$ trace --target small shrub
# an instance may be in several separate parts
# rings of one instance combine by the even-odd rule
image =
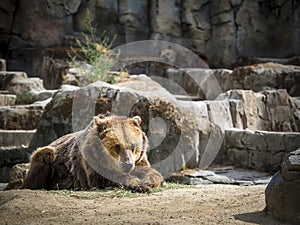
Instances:
[[[83,79],[79,82],[80,86],[84,86],[88,84],[99,80],[110,83],[115,83],[117,74],[115,73],[109,73],[118,60],[119,53],[111,52],[111,47],[117,36],[114,36],[111,41],[103,32],[99,37],[96,34],[96,29],[92,18],[89,13],[86,21],[86,25],[89,35],[83,33],[84,40],[76,39],[76,43],[78,46],[78,50],[71,46],[71,54],[69,54],[70,60],[71,58],[70,66],[78,69],[80,76]]]
[[[22,105],[29,104],[33,103],[35,99],[34,98],[33,94],[29,92],[24,92],[26,91],[20,93],[16,93],[16,103],[14,104],[18,105]]]

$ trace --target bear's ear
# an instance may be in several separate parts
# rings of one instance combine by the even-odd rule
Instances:
[[[97,130],[101,131],[107,128],[107,122],[108,122],[106,118],[104,117],[94,116],[94,124],[97,129]]]
[[[141,117],[139,116],[135,116],[133,117],[132,118],[132,119],[134,123],[136,126],[140,126],[142,121]]]

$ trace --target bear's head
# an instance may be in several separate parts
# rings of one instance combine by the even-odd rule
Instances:
[[[176,61],[177,55],[176,51],[172,49],[169,47],[168,49],[164,49],[164,50],[160,52],[160,58],[162,59],[167,63],[171,63],[169,64],[175,65]]]
[[[141,129],[140,125],[142,120],[139,116],[135,116],[131,118],[124,117],[120,116],[107,116],[99,115],[94,117],[94,124],[98,131],[101,142],[104,148],[119,165],[123,172],[128,173],[137,165],[145,165],[149,166],[149,163],[147,159],[146,153],[148,145],[148,141],[146,135]]]

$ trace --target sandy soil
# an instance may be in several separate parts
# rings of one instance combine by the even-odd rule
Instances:
[[[191,188],[176,189],[166,190],[149,194],[145,194],[135,197],[114,197],[106,192],[100,191],[92,192],[73,192],[68,194],[57,192],[22,190],[4,191],[0,191],[0,224],[110,224],[203,224],[260,224],[267,225],[284,224],[266,216],[263,210],[265,206],[264,193],[265,185],[251,186],[215,185],[202,185]]]

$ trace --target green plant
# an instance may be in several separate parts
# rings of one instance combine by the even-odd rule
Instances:
[[[16,105],[19,105],[30,104],[34,102],[34,97],[32,93],[23,91],[23,92],[20,93],[16,93]]]
[[[89,12],[85,23],[87,30],[89,34],[82,33],[84,40],[76,39],[76,43],[78,48],[71,47],[71,54],[69,54],[69,58],[71,59],[70,66],[78,69],[79,74],[82,79],[80,82],[80,86],[84,86],[88,84],[99,80],[104,81],[110,83],[115,83],[116,73],[109,73],[118,60],[119,54],[114,52],[110,50],[117,36],[114,36],[111,41],[106,35],[106,32],[104,32],[99,36],[96,35],[96,30],[94,21]]]

